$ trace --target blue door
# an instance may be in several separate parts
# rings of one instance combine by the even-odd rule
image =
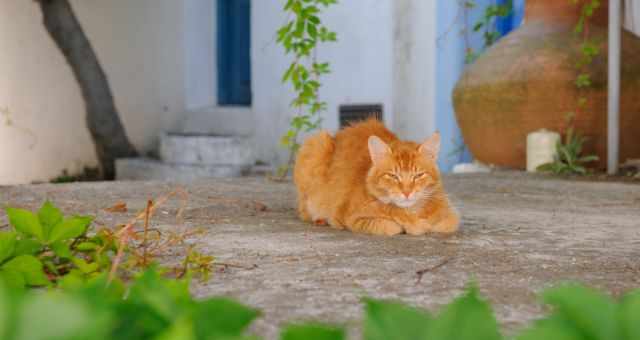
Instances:
[[[217,0],[217,60],[218,82],[218,105],[251,105],[251,80],[250,57],[250,0]]]
[[[512,10],[511,14],[504,18],[500,17],[498,18],[496,24],[498,32],[499,30],[501,37],[507,34],[511,31],[519,27],[522,22],[524,15],[525,0],[498,0],[497,3],[499,5],[509,3]],[[560,1],[566,1],[564,0],[557,0]]]

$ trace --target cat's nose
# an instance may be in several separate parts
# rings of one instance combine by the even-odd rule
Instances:
[[[411,190],[409,189],[406,189],[402,190],[402,192],[405,197],[405,198],[409,198],[410,194],[411,194]]]

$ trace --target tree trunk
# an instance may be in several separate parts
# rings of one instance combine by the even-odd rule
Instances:
[[[72,70],[80,86],[86,109],[86,123],[92,137],[104,178],[113,179],[115,173],[114,164],[116,158],[135,156],[137,153],[127,138],[114,104],[108,81],[90,44],[77,20],[68,0],[37,0],[40,4],[43,14],[43,19],[45,27],[64,55]]]

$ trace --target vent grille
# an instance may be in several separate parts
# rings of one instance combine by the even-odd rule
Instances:
[[[363,104],[359,105],[340,105],[339,109],[340,129],[348,126],[352,123],[374,117],[379,120],[383,121],[383,108],[382,104]]]

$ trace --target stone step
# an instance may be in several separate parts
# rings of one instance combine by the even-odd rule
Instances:
[[[251,166],[223,165],[189,164],[179,164],[163,162],[159,160],[139,158],[124,158],[116,160],[116,180],[189,180],[230,178],[246,176],[251,172]]]
[[[235,137],[217,136],[193,134],[182,134],[166,133],[161,135],[160,140],[160,158],[163,162],[175,164],[225,165],[228,166],[250,166],[254,164],[254,158],[252,150],[251,140],[246,137]]]

